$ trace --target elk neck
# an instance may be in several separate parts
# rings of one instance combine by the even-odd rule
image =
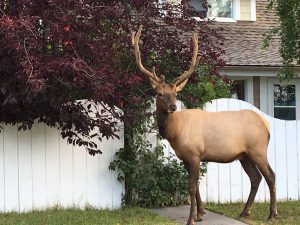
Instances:
[[[161,109],[157,106],[156,111],[157,123],[160,135],[165,139],[169,139],[170,134],[168,132],[168,124],[169,120],[173,113],[171,113]]]
[[[159,133],[165,140],[167,137],[167,135],[166,122],[169,116],[169,113],[158,109],[156,111],[157,123],[159,131]]]

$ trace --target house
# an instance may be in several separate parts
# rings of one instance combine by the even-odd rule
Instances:
[[[224,47],[226,54],[224,58],[226,65],[223,69],[222,73],[228,75],[235,83],[236,96],[240,99],[248,102],[254,105],[262,111],[273,117],[285,120],[293,120],[300,119],[300,79],[293,79],[280,84],[277,75],[282,64],[281,56],[279,52],[280,42],[279,38],[275,37],[268,48],[263,48],[264,35],[278,24],[279,20],[274,11],[267,10],[268,0],[208,0],[209,8],[206,16],[214,20],[211,26],[221,27],[225,38]],[[203,7],[200,7],[200,0],[188,0],[189,4],[193,6],[198,11],[203,12]],[[178,0],[166,0],[179,3],[184,1]],[[299,73],[300,69],[296,68]]]
[[[226,65],[223,72],[236,81],[237,92],[240,99],[244,100],[254,105],[262,111],[273,117],[286,120],[294,120],[300,118],[300,80],[296,79],[290,81],[283,84],[277,79],[277,75],[282,64],[282,62],[279,52],[280,39],[275,38],[267,50],[262,48],[264,36],[269,30],[277,26],[278,22],[278,18],[275,13],[267,9],[268,0],[240,0],[240,15],[240,19],[233,22],[224,22],[220,24],[224,29],[226,57],[225,58]],[[231,10],[238,10],[238,7]],[[253,5],[249,7],[249,3]]]

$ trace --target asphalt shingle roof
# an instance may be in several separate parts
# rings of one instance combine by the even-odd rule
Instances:
[[[278,18],[275,13],[267,9],[267,0],[256,0],[256,21],[248,21],[226,22],[214,22],[214,26],[221,27],[223,30],[223,34],[225,38],[224,44],[224,48],[227,54],[223,57],[227,65],[232,66],[269,66],[274,67],[281,66],[282,62],[279,52],[280,41],[278,37],[274,38],[269,48],[267,49],[262,49],[263,39],[266,32],[272,28],[276,27],[278,24]]]

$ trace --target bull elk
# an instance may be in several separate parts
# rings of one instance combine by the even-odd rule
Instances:
[[[145,68],[142,63],[139,47],[139,40],[141,35],[142,27],[141,25],[137,33],[132,32],[132,43],[137,65],[141,72],[149,77],[151,84],[157,95],[156,100],[156,113],[159,132],[163,137],[169,141],[178,158],[182,160],[189,175],[188,187],[191,201],[190,213],[187,223],[189,225],[202,220],[205,213],[198,186],[200,162],[211,162],[228,163],[238,159],[249,177],[251,184],[251,188],[249,196],[244,208],[240,216],[248,216],[263,175],[268,185],[270,192],[270,209],[269,220],[275,219],[277,215],[275,179],[275,175],[269,164],[267,156],[267,149],[270,137],[270,130],[269,123],[265,119],[255,112],[250,110],[246,110],[222,112],[208,112],[198,109],[189,109],[182,111],[176,111],[176,93],[183,89],[189,78],[199,64],[198,49],[198,37],[194,32],[193,39],[194,49],[190,68],[177,78],[170,84],[165,83],[164,78],[160,78],[156,75],[154,67],[151,72]],[[194,206],[197,205],[197,214]]]

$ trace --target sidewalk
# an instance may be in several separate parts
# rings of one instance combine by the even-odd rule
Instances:
[[[190,208],[189,204],[184,206],[174,207],[155,209],[150,210],[153,212],[169,218],[181,224],[185,225],[187,221],[189,213]],[[244,225],[246,224],[242,222],[235,219],[229,218],[206,210],[206,213],[202,222],[198,222],[195,224],[204,225]]]

